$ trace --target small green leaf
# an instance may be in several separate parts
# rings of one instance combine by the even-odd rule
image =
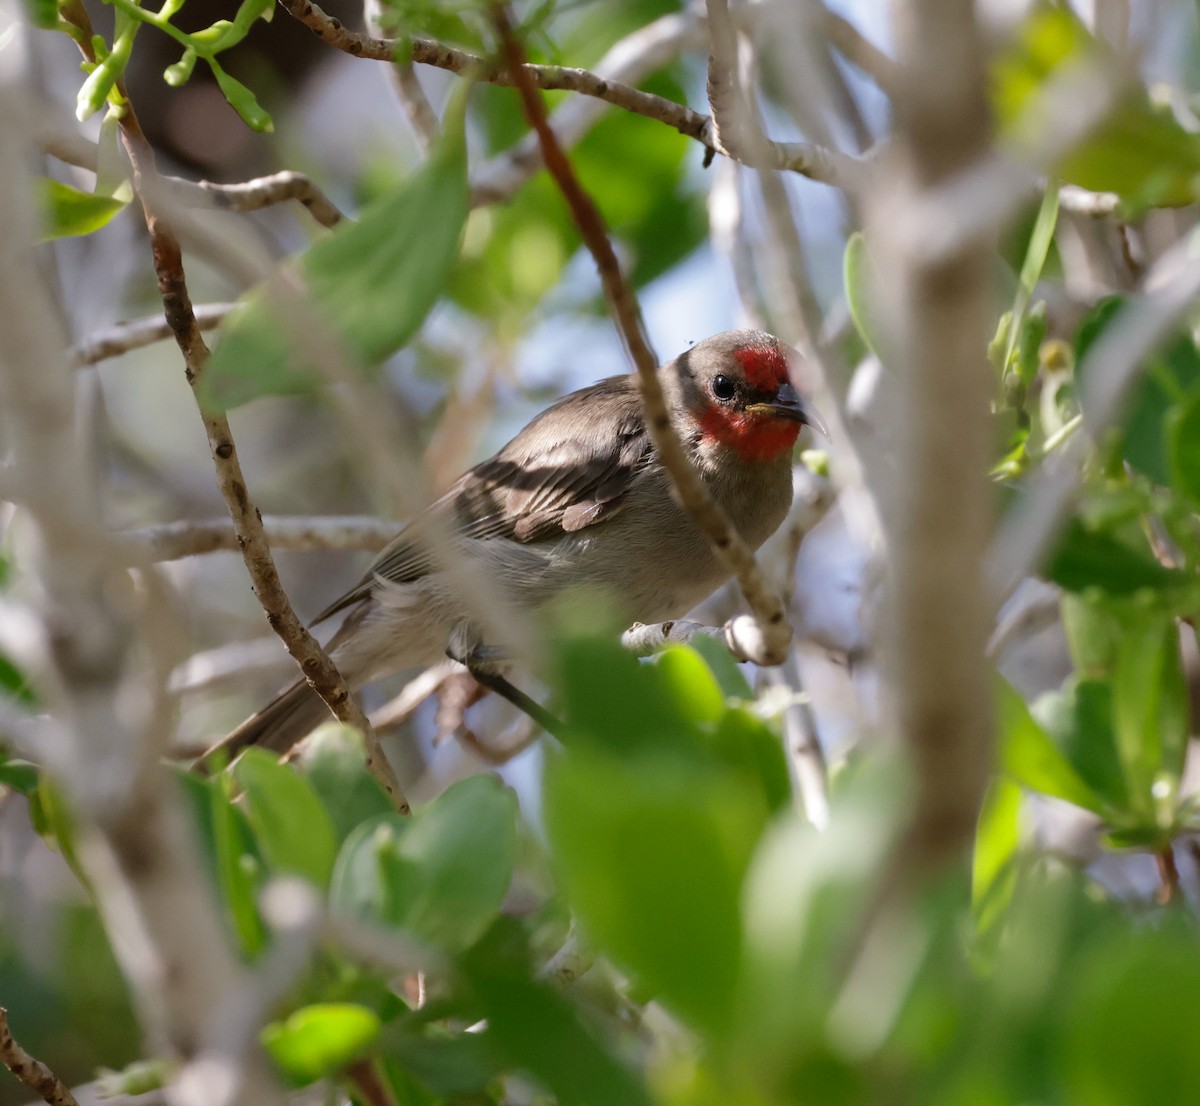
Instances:
[[[24,5],[29,14],[32,24],[42,29],[55,29],[58,15],[58,0],[25,0]]]
[[[103,227],[127,205],[124,201],[81,191],[55,180],[42,178],[40,182],[43,219],[43,241],[62,237],[87,235]]]
[[[1105,813],[1104,805],[1097,795],[1085,784],[1073,767],[1033,717],[1022,698],[1007,682],[998,678],[995,685],[998,716],[998,729],[1001,767],[1018,783],[1040,793],[1063,799],[1085,809],[1101,814]]]
[[[191,78],[198,55],[193,48],[187,47],[179,61],[171,65],[164,71],[163,78],[166,83],[173,87],[179,87],[185,84]]]
[[[39,783],[40,771],[37,765],[31,762],[19,759],[6,759],[4,753],[0,750],[0,786],[29,797]]]
[[[274,131],[273,120],[267,111],[261,107],[252,91],[222,68],[212,56],[206,58],[223,96],[248,126],[259,133],[269,133]]]
[[[274,871],[304,876],[322,889],[328,884],[337,851],[337,845],[332,823],[311,784],[293,768],[279,763],[271,752],[251,747],[233,767],[235,778],[245,793],[247,816],[267,865]]]
[[[1117,811],[1127,810],[1129,795],[1113,728],[1111,685],[1106,680],[1071,677],[1060,691],[1044,694],[1033,704],[1032,713],[1070,762],[1086,785]]]
[[[428,942],[455,951],[469,946],[495,918],[507,891],[516,854],[516,799],[512,792],[490,776],[474,776],[456,783],[409,820],[392,813],[362,823],[347,839],[337,859],[330,894],[332,907],[379,923],[399,927]]]
[[[379,1036],[381,1025],[378,1015],[366,1007],[348,1003],[328,1003],[306,1006],[296,1011],[284,1021],[265,1025],[261,1035],[261,1042],[275,1064],[295,1085],[305,1085],[339,1072],[370,1049]]]

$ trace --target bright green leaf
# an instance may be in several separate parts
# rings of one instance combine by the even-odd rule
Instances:
[[[1017,860],[1021,834],[1020,829],[1021,791],[1015,783],[1000,775],[990,785],[981,810],[976,833],[972,870],[972,905],[978,935],[985,937],[993,933],[1006,915],[1016,887]]]
[[[127,205],[120,200],[81,191],[55,180],[42,178],[40,182],[44,227],[42,239],[47,240],[63,237],[88,235],[104,226]]]
[[[301,875],[323,889],[328,883],[337,851],[336,839],[331,821],[311,784],[292,767],[279,763],[273,754],[263,749],[251,748],[238,760],[233,769],[238,784],[244,789],[247,816],[268,867],[276,872]]]
[[[661,996],[664,1001],[699,1027],[719,1032],[729,1027],[741,940],[739,890],[752,850],[767,820],[763,802],[737,776],[667,751],[617,759],[604,751],[580,748],[548,762],[545,781],[545,818],[566,894],[590,934]]]
[[[347,1003],[327,1003],[307,1006],[296,1011],[283,1022],[269,1024],[262,1030],[261,1041],[268,1054],[284,1074],[297,1085],[303,1085],[337,1073],[366,1052],[378,1038],[381,1026],[377,1015],[365,1007]]]
[[[492,921],[501,906],[510,881],[516,850],[516,799],[512,792],[492,777],[480,775],[458,782],[410,819],[388,814],[363,823],[348,837],[338,857],[329,899],[336,909],[405,930],[427,942],[454,950],[468,947]]]
[[[1082,781],[1076,771],[1033,717],[1018,693],[1005,681],[998,678],[995,685],[998,716],[998,729],[1001,767],[1018,783],[1040,793],[1063,799],[1093,812],[1104,813],[1104,807],[1098,796]]]
[[[1032,713],[1072,765],[1086,785],[1117,811],[1126,811],[1129,796],[1113,729],[1111,685],[1106,680],[1071,677],[1060,691],[1043,695],[1033,704]]]
[[[343,843],[356,826],[370,818],[391,813],[395,808],[380,784],[366,768],[363,738],[353,727],[331,722],[318,728],[305,742],[299,767],[311,784],[332,822],[339,845]]]
[[[1130,595],[1144,589],[1160,590],[1189,587],[1191,578],[1184,572],[1164,567],[1148,553],[1137,550],[1107,533],[1088,529],[1077,517],[1069,522],[1056,550],[1045,567],[1046,577],[1068,591],[1079,592],[1094,588],[1114,596]]]
[[[31,762],[19,759],[7,759],[0,749],[0,786],[28,797],[39,784],[40,772],[38,766]]]
[[[1186,404],[1170,412],[1167,418],[1167,446],[1172,485],[1189,499],[1194,509],[1200,508],[1200,390],[1196,390]]]

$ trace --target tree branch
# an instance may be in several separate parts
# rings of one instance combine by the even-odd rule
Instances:
[[[33,1057],[16,1042],[9,1027],[7,1009],[0,1005],[0,1059],[14,1076],[51,1106],[79,1106],[72,1092],[53,1072],[47,1065]]]
[[[94,364],[173,337],[173,332],[165,317],[155,316],[124,322],[97,332],[72,346],[68,352],[71,365],[77,368]],[[194,307],[197,328],[202,332],[216,329],[236,305],[232,303],[216,303]]]
[[[285,516],[264,516],[261,521],[270,544],[273,549],[304,552],[323,550],[357,550],[377,552],[396,536],[400,524],[370,516],[295,517]],[[118,537],[151,561],[168,561],[220,551],[240,551],[238,533],[228,520],[197,521],[183,520],[119,533]]]
[[[310,0],[279,0],[280,5],[326,43],[354,56],[391,63],[408,48],[412,61],[471,76],[484,82],[513,86],[518,80],[509,66],[495,66],[480,56],[424,38],[400,39],[380,38],[350,30]],[[519,78],[542,90],[567,90],[593,97],[631,112],[663,123],[719,153],[736,156],[723,148],[713,130],[710,118],[678,103],[580,68],[528,64],[523,60]],[[824,183],[847,186],[857,170],[857,160],[839,152],[796,142],[788,143],[770,142],[767,148],[772,167],[795,172]]]

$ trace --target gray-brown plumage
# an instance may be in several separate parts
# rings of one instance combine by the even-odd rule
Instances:
[[[511,608],[535,614],[546,602],[577,586],[602,591],[627,621],[654,622],[684,614],[729,578],[729,572],[675,498],[646,429],[635,376],[620,376],[571,393],[537,416],[493,457],[476,465],[415,519],[376,558],[358,585],[327,607],[317,621],[342,611],[350,612],[328,647],[353,688],[396,671],[433,664],[449,650],[461,660],[475,646],[504,647],[502,627],[490,626],[463,600],[464,583],[481,578]],[[762,331],[730,331],[705,340],[658,371],[674,426],[705,482],[745,541],[755,549],[780,525],[792,500],[791,453],[802,423],[822,424],[790,383],[789,365],[798,355]],[[329,715],[321,699],[301,681],[288,689],[216,746],[232,756],[251,743],[283,751]]]

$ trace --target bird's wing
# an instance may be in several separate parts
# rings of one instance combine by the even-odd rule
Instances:
[[[650,460],[652,449],[632,377],[617,377],[571,394],[540,414],[494,456],[470,470],[418,516],[377,556],[359,584],[318,616],[318,621],[367,597],[377,576],[400,584],[419,579],[432,569],[428,548],[448,532],[480,540],[502,538],[523,543],[551,540],[606,520],[621,510],[631,482]]]

